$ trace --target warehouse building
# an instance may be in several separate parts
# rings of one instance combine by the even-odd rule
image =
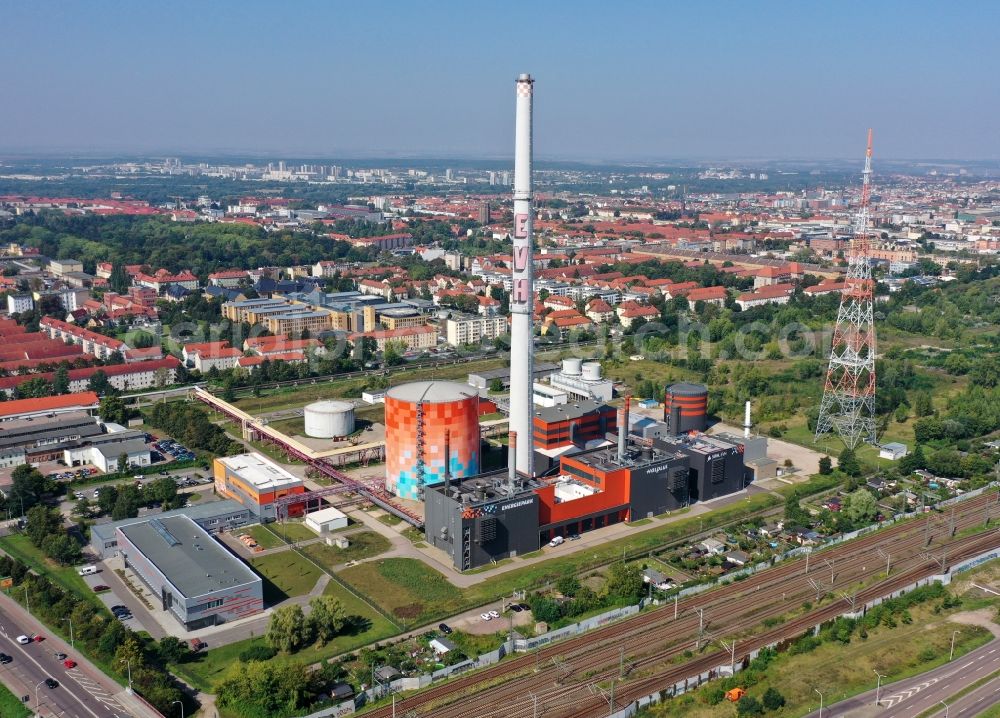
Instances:
[[[243,504],[230,500],[200,502],[190,506],[160,513],[157,517],[162,519],[177,516],[185,516],[210,533],[216,533],[232,531],[241,527],[257,523],[256,517]],[[90,548],[102,560],[116,556],[118,550],[117,529],[122,526],[146,520],[145,518],[127,518],[119,521],[92,525],[90,529]]]
[[[279,519],[279,511],[275,502],[288,496],[307,493],[303,481],[259,453],[248,453],[227,457],[216,458],[213,463],[215,487],[218,494],[238,501],[254,513],[261,523]],[[305,512],[306,500],[304,496],[302,503],[291,503],[280,511],[281,516],[300,516]]]
[[[185,515],[146,519],[120,526],[116,530],[119,554],[125,563],[159,599],[160,607],[174,616],[185,629],[190,631],[255,615],[264,609],[262,579],[245,564],[225,549],[203,528]]]

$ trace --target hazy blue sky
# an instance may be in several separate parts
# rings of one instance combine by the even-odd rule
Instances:
[[[885,158],[1000,158],[999,2],[870,2],[605,1],[405,2],[277,2],[89,1],[0,0],[0,147],[7,150],[230,151],[328,156],[370,154],[449,156],[507,156],[512,150],[515,75],[528,71],[536,76],[536,156],[569,159],[755,158],[856,158],[862,153],[866,126],[876,129],[876,153]]]

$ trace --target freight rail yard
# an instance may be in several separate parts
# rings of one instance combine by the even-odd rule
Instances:
[[[583,718],[610,715],[633,702],[660,691],[667,695],[687,681],[697,686],[697,676],[746,663],[755,651],[797,638],[815,626],[845,614],[862,611],[865,604],[931,576],[946,573],[955,563],[1000,547],[1000,532],[989,524],[1000,515],[1000,492],[993,490],[959,503],[942,513],[931,513],[774,567],[713,590],[687,597],[587,634],[555,644],[395,702],[400,715],[445,718]],[[393,708],[388,706],[367,713],[375,718],[393,716]],[[768,619],[784,621],[775,627],[755,632]]]

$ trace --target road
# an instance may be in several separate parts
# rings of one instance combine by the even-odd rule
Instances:
[[[947,712],[943,703],[949,704],[947,718],[972,718],[1000,699],[1000,681],[993,680],[951,703],[949,699],[963,689],[1000,670],[1000,638],[995,640],[953,661],[920,675],[882,686],[879,695],[879,706],[875,707],[875,690],[870,691],[824,708],[823,716],[827,718],[912,718],[937,708],[941,710],[928,714],[936,718],[943,718]],[[808,714],[807,718],[819,718],[819,710]]]
[[[17,696],[30,696],[27,705],[44,718],[152,718],[159,715],[142,704],[57,636],[52,635],[44,626],[8,597],[0,594],[0,651],[13,657],[13,662],[0,666],[0,680]],[[44,640],[22,645],[15,640],[21,634],[45,636]],[[76,667],[68,670],[57,657],[56,653],[63,653],[78,662]],[[51,689],[39,684],[51,677],[60,685]]]

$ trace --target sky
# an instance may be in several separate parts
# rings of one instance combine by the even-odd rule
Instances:
[[[852,159],[863,155],[866,127],[875,127],[875,155],[893,159],[1000,159],[999,3],[988,0],[850,2],[695,0],[533,2],[359,1],[89,1],[0,0],[0,68],[0,152],[239,153],[258,156],[509,158],[513,148],[514,78],[523,71],[535,76],[535,153],[539,159],[594,161],[656,161],[676,159]]]

